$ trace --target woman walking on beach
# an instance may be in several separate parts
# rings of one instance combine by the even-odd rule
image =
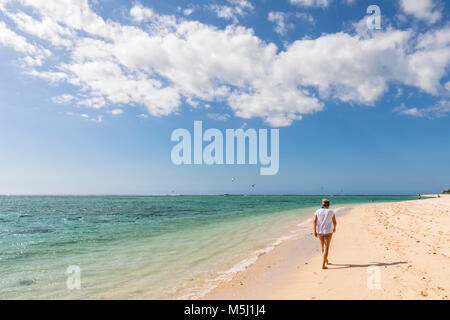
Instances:
[[[322,269],[327,269],[326,264],[329,264],[328,259],[329,249],[333,233],[336,231],[336,226],[337,224],[334,212],[329,209],[330,203],[328,199],[322,199],[322,207],[315,212],[314,223],[314,236],[319,238],[321,245],[323,257]]]

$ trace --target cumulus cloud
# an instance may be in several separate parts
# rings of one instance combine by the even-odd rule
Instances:
[[[102,123],[103,121],[103,115],[99,115],[96,117],[92,117],[85,113],[84,113],[80,115],[83,119],[97,123]],[[68,112],[67,115],[72,116],[73,114],[72,112]]]
[[[183,10],[183,14],[187,16],[191,15],[194,11],[194,9],[192,8],[187,8]]]
[[[48,81],[52,84],[57,84],[63,81],[68,79],[68,75],[66,73],[57,71],[51,71],[32,69],[28,69],[23,72],[26,74],[35,77],[43,79]]]
[[[294,5],[305,7],[321,7],[323,8],[328,7],[332,0],[289,0],[290,3]],[[339,2],[350,5],[355,3],[357,1],[355,0],[342,0]]]
[[[103,115],[99,115],[95,118],[91,118],[91,121],[98,123],[104,122],[103,121]]]
[[[240,16],[244,16],[248,14],[254,10],[253,5],[249,1],[245,0],[228,0],[228,5],[211,5],[210,7],[217,15],[220,18],[231,20],[235,23],[239,22],[238,21]]]
[[[211,119],[218,121],[224,121],[228,120],[231,116],[229,114],[223,113],[208,113],[207,116]]]
[[[71,37],[75,34],[68,28],[57,22],[48,17],[43,16],[41,19],[37,19],[29,15],[19,11],[15,13],[4,10],[5,15],[13,21],[18,27],[22,31],[35,36],[46,40],[56,46],[64,46],[68,47],[72,45]]]
[[[295,17],[301,19],[302,19],[311,23],[314,23],[315,21],[314,17],[310,14],[303,12],[296,12]]]
[[[290,3],[294,5],[302,6],[307,7],[327,7],[331,1],[332,0],[289,0]]]
[[[430,24],[434,23],[441,19],[441,13],[437,7],[434,0],[400,0],[401,7],[406,14],[412,15],[419,19],[423,20]]]
[[[77,105],[91,108],[98,109],[99,109],[105,106],[107,103],[104,97],[102,96],[97,96],[93,95],[95,96],[86,97],[82,96],[81,98],[77,98]]]
[[[431,119],[443,117],[450,113],[450,100],[442,100],[435,104],[435,105],[423,108],[418,108],[414,107],[412,108],[408,108],[403,104],[393,109],[394,112],[404,115],[407,115],[415,117],[426,118]]]
[[[188,7],[183,9],[181,6],[178,6],[177,9],[177,11],[182,13],[183,15],[188,16],[195,12],[195,11],[198,6],[190,6]]]
[[[76,98],[72,95],[68,94],[64,94],[62,95],[56,96],[52,98],[51,97],[52,102],[56,103],[57,104],[66,104],[71,102]]]
[[[131,10],[130,11],[130,15],[135,22],[142,22],[152,18],[155,15],[153,9],[144,7],[140,4],[136,4],[138,5],[133,6]]]
[[[114,115],[121,115],[124,111],[121,109],[113,109],[112,111],[111,109],[111,114]]]
[[[28,54],[35,55],[41,52],[41,50],[32,44],[28,42],[26,38],[17,34],[8,28],[4,22],[0,21],[0,44],[10,47],[15,50],[22,53]]]
[[[40,56],[30,57],[32,56],[27,56],[25,57],[20,59],[21,62],[23,67],[37,67],[42,66],[44,59],[44,57]]]
[[[410,71],[410,78],[405,80],[405,83],[416,86],[433,95],[437,95],[444,89],[440,82],[443,77],[447,74],[450,60],[450,26],[448,25],[440,29],[436,29],[425,33],[419,36],[418,41],[415,47],[415,51],[409,55],[408,64],[408,68]]]
[[[276,11],[276,12],[273,11],[268,13],[268,20],[274,23],[275,25],[275,32],[281,35],[285,35],[288,30],[289,29],[293,29],[295,25],[286,22],[287,17],[286,13]]]
[[[222,29],[196,21],[159,14],[139,4],[133,6],[129,13],[130,18],[127,24],[104,19],[93,11],[86,0],[22,0],[12,13],[4,5],[0,9],[10,20],[0,25],[0,43],[11,47],[25,57],[47,59],[48,63],[24,64],[24,73],[46,80],[55,85],[62,83],[69,84],[78,89],[72,102],[80,106],[99,109],[109,105],[134,105],[145,107],[150,115],[163,116],[178,113],[184,102],[194,107],[200,103],[206,107],[215,101],[227,104],[235,115],[245,119],[260,117],[271,126],[286,126],[306,115],[321,111],[327,99],[372,106],[388,89],[390,82],[413,86],[436,96],[445,89],[442,81],[450,62],[450,33],[447,27],[433,30],[418,36],[413,30],[402,31],[393,29],[366,34],[340,32],[332,34],[324,34],[314,39],[297,40],[280,48],[257,37],[251,29],[233,24]],[[229,4],[239,14],[254,8],[246,1],[230,0]],[[41,31],[32,30],[17,24],[28,19],[27,12],[33,12],[32,20],[36,25],[43,24]],[[32,43],[33,38],[40,38],[39,47]],[[14,25],[23,35],[14,32]]]
[[[450,92],[450,81],[448,81],[447,83],[446,81],[445,88],[448,92],[449,94]]]

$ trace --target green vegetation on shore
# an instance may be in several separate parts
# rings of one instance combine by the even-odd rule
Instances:
[[[450,188],[447,190],[442,191],[443,194],[450,194]]]

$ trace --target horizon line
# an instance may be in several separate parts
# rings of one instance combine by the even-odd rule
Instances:
[[[298,193],[260,193],[256,194],[246,193],[225,193],[203,194],[176,194],[172,193],[168,194],[79,194],[73,193],[75,194],[0,194],[0,197],[15,196],[78,196],[82,197],[93,196],[112,196],[110,197],[118,196],[141,197],[164,196],[415,196],[420,193],[415,194],[405,193],[406,194],[396,193],[382,193],[372,194],[368,193],[354,194],[336,194],[328,193],[330,194]],[[424,193],[420,195],[433,194],[442,194],[440,193]]]

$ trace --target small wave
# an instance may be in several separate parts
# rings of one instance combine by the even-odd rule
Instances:
[[[246,270],[252,265],[257,262],[259,257],[270,252],[285,241],[294,238],[299,230],[292,230],[290,235],[285,235],[280,237],[276,239],[267,246],[265,248],[257,250],[252,253],[250,257],[243,260],[236,264],[226,271],[220,273],[220,275],[212,279],[205,281],[207,282],[200,292],[194,293],[190,293],[177,298],[177,299],[181,300],[192,299],[198,299],[203,297],[209,293],[216,288],[217,288],[220,283],[231,281],[234,277],[238,273]],[[309,218],[297,224],[296,226],[299,227],[309,224],[313,222],[313,218]],[[335,208],[334,211],[339,212],[344,209],[350,209],[348,208]]]
[[[222,282],[227,282],[233,279],[234,276],[238,273],[244,271],[256,262],[259,258],[261,256],[270,252],[285,241],[290,239],[294,237],[294,235],[287,236],[282,236],[278,238],[271,243],[267,247],[253,252],[252,256],[245,259],[236,264],[228,270],[223,272],[218,276],[210,280],[208,280],[206,285],[200,293],[194,294],[188,294],[178,298],[179,300],[192,299],[198,299],[203,297],[214,289]]]
[[[313,218],[310,218],[306,220],[296,225],[299,227],[310,223],[313,221]]]

